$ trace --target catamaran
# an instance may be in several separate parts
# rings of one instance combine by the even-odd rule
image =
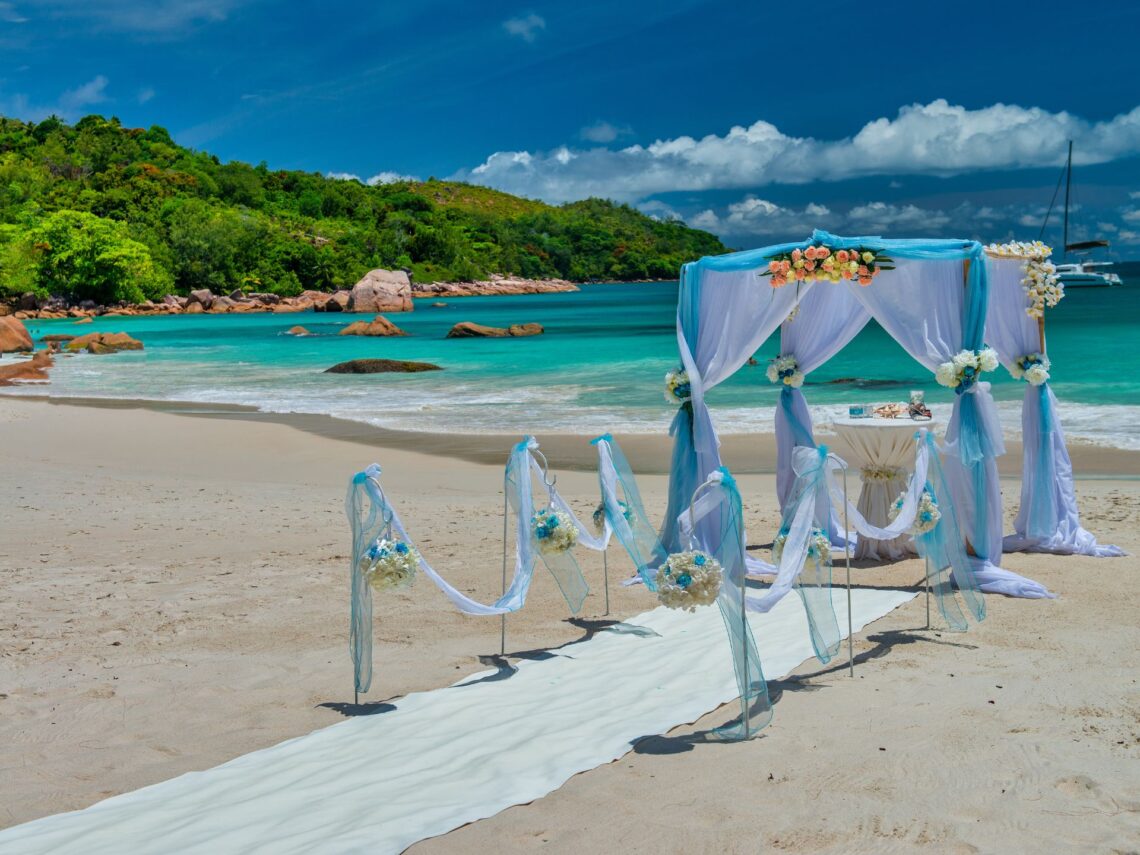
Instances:
[[[1064,230],[1063,244],[1065,258],[1072,252],[1079,258],[1075,261],[1066,261],[1057,264],[1057,275],[1063,287],[1102,287],[1123,285],[1122,281],[1117,274],[1103,269],[1113,266],[1111,261],[1089,261],[1084,257],[1093,249],[1109,247],[1109,240],[1097,239],[1069,243],[1069,212],[1072,181],[1072,154],[1073,144],[1070,139],[1066,167],[1062,177],[1065,181]],[[1043,236],[1060,186],[1060,178],[1041,230]]]

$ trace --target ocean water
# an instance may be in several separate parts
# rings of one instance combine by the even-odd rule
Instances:
[[[50,385],[9,388],[6,393],[247,405],[273,412],[321,413],[395,429],[436,432],[535,433],[664,432],[675,411],[662,397],[664,373],[676,365],[675,312],[677,283],[585,285],[578,293],[507,297],[476,297],[445,300],[417,300],[415,311],[390,317],[410,334],[404,339],[336,335],[358,315],[304,313],[100,318],[85,326],[66,321],[28,321],[33,337],[51,333],[126,332],[145,342],[144,352],[59,358]],[[1140,355],[1136,347],[1140,325],[1140,281],[1132,279],[1119,289],[1072,289],[1047,318],[1053,383],[1069,438],[1094,444],[1140,449]],[[872,322],[843,352],[809,377],[804,390],[818,423],[844,411],[847,404],[905,400],[910,389],[923,389],[936,415],[947,415],[954,393],[935,385],[932,377]],[[770,431],[777,390],[764,376],[765,361],[778,353],[778,332],[755,355],[761,364],[745,368],[707,397],[722,433]],[[411,375],[335,375],[322,372],[336,362],[364,357],[424,360],[443,366],[443,371]],[[516,339],[444,339],[449,328],[459,320],[501,326],[536,321],[547,327],[544,336]],[[993,389],[1007,434],[1018,436],[1023,384],[998,370]],[[316,335],[293,337],[284,332],[299,323]]]

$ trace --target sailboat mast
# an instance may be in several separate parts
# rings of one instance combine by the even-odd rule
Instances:
[[[1072,158],[1072,149],[1073,143],[1070,139],[1068,147],[1068,156],[1066,172],[1066,188],[1064,212],[1064,233],[1063,254],[1068,252],[1068,231],[1069,211],[1071,180]]]

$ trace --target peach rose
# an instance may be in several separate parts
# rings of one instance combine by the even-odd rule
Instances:
[[[780,265],[777,260],[770,261],[768,266],[769,272],[774,273],[778,272],[780,269]]]
[[[861,275],[858,280],[859,284],[864,287],[869,286],[872,282],[872,277],[866,276]]]
[[[846,263],[848,260],[848,254],[846,250],[840,249],[836,254],[837,260],[841,263]]]
[[[868,268],[864,265],[860,265],[857,271],[860,277],[866,276],[870,275]]]
[[[796,279],[801,281],[805,279],[806,273],[803,268],[798,268],[795,272]]]
[[[785,273],[785,274],[789,271],[791,266],[789,261],[785,259],[781,263],[781,272]]]
[[[800,260],[803,254],[800,249],[796,248],[791,253],[791,258],[793,262]]]
[[[804,264],[804,269],[810,272],[814,270],[816,266],[814,260],[807,260]]]

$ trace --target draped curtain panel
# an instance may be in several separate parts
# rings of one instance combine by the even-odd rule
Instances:
[[[1026,382],[1022,408],[1023,472],[1019,512],[1014,523],[1014,533],[1004,539],[1004,551],[1027,551],[1111,557],[1120,556],[1124,552],[1115,546],[1098,544],[1095,536],[1081,526],[1075,493],[1072,468],[1057,410],[1056,399],[1047,381],[1038,387]],[[990,287],[990,301],[985,336],[1007,369],[1023,356],[1046,352],[1037,320],[1026,315],[1029,299],[1020,281],[1025,277],[1023,260],[1014,258],[987,258]]]
[[[821,366],[850,342],[870,320],[870,313],[848,289],[821,283],[819,287],[811,289],[801,296],[795,316],[782,322],[780,354],[794,356],[802,373],[807,374]],[[785,385],[780,388],[780,398],[775,411],[775,428],[777,451],[777,495],[782,512],[785,508],[795,477],[792,465],[793,450],[797,447],[815,447],[812,420],[802,390]],[[834,512],[828,526],[832,544],[843,545],[846,539],[839,535]]]

